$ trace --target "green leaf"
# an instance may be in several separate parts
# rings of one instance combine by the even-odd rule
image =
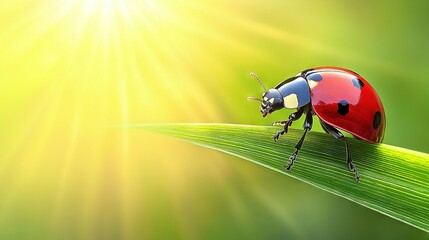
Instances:
[[[295,178],[379,212],[425,231],[429,233],[429,155],[424,153],[409,150],[384,144],[373,144],[354,139],[349,139],[350,147],[353,161],[361,176],[360,183],[356,182],[353,173],[349,171],[345,159],[345,151],[343,143],[324,133],[312,132],[308,133],[303,147],[299,154],[294,166],[290,171],[284,170],[283,166],[287,161],[303,132],[299,130],[290,129],[288,133],[281,136],[278,142],[273,142],[273,135],[282,127],[223,124],[154,124],[152,125],[133,125],[133,127],[151,130],[164,134],[169,135],[206,147],[221,151],[250,161],[273,170]]]

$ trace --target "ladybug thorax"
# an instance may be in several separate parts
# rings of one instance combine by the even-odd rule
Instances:
[[[284,81],[279,84],[274,88],[278,90],[282,97],[283,107],[290,109],[294,109],[299,108],[309,103],[310,103],[310,90],[309,86],[307,82],[303,77],[299,76],[295,76]]]

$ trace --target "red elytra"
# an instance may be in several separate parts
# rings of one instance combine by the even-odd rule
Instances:
[[[338,128],[348,132],[358,138],[367,141],[377,143],[383,141],[385,126],[385,114],[383,106],[377,94],[374,89],[363,77],[356,73],[346,69],[335,67],[319,67],[305,72],[305,77],[309,83],[311,95],[311,104],[317,116],[324,121]],[[339,113],[339,108],[340,102],[348,104],[348,112]],[[312,85],[311,80],[315,75],[319,75],[323,78]]]

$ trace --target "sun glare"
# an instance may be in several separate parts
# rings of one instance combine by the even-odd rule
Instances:
[[[39,192],[26,178],[41,176],[39,182],[49,199],[51,218],[53,223],[62,222],[64,214],[83,216],[81,235],[89,234],[84,227],[105,219],[103,213],[110,211],[121,216],[124,229],[128,229],[127,219],[140,216],[132,210],[140,203],[134,191],[141,179],[141,169],[154,169],[161,159],[168,159],[171,152],[186,153],[179,147],[172,146],[166,151],[159,151],[159,145],[136,135],[134,131],[105,127],[137,123],[192,121],[219,122],[225,114],[217,101],[222,98],[223,93],[215,91],[203,91],[213,83],[217,86],[228,81],[221,78],[230,71],[212,73],[224,68],[225,62],[215,55],[227,49],[239,49],[243,52],[250,52],[243,43],[232,41],[231,35],[239,28],[229,25],[236,17],[236,13],[214,18],[221,8],[214,3],[209,9],[205,3],[195,4],[185,1],[176,3],[159,0],[66,0],[61,2],[50,0],[40,4],[27,5],[22,14],[11,22],[5,17],[0,22],[3,46],[0,61],[3,65],[2,78],[11,80],[3,83],[6,94],[3,102],[29,108],[16,110],[18,122],[4,117],[4,126],[15,126],[3,149],[0,176],[7,176],[12,182],[10,190],[0,190],[0,195],[8,195],[7,204],[0,204],[0,208],[10,209],[16,196],[25,189],[34,189],[34,195]],[[171,171],[166,180],[165,191],[174,196],[182,195],[178,186],[183,172],[199,172],[196,166],[186,166],[186,171],[180,171],[181,166],[169,165],[160,171]],[[156,172],[146,172],[145,179],[157,178]],[[149,196],[153,191],[146,189],[139,194]],[[18,159],[26,162],[22,165],[13,165]],[[11,9],[20,9],[21,5],[15,4]],[[80,201],[74,202],[74,196],[79,196]],[[28,124],[24,127],[18,125],[24,121]],[[8,219],[0,217],[0,224]],[[227,34],[216,34],[220,31]]]

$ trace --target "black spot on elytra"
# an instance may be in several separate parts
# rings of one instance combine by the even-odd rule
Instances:
[[[322,75],[317,73],[312,73],[314,74],[310,74],[307,78],[307,80],[311,80],[317,82],[321,81],[323,79]]]
[[[337,111],[340,115],[345,116],[347,113],[348,115],[349,109],[349,105],[347,101],[345,100],[340,100],[342,101],[338,102],[338,109]]]
[[[381,114],[378,110],[374,115],[373,122],[373,129],[377,129],[380,126],[381,122]]]
[[[353,78],[352,81],[354,86],[360,89],[362,89],[364,86],[363,80],[362,82],[361,80],[357,78]]]

